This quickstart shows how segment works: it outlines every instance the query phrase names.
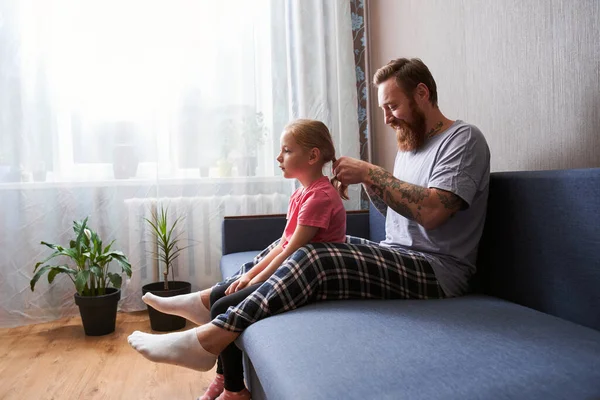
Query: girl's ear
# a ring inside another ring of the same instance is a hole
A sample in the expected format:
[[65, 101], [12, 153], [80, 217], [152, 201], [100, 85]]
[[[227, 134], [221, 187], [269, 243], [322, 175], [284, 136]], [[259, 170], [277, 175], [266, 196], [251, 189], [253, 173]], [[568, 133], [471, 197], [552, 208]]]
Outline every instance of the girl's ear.
[[312, 148], [309, 152], [309, 164], [312, 165], [319, 161], [321, 157], [320, 158], [321, 154], [320, 149], [316, 148]]

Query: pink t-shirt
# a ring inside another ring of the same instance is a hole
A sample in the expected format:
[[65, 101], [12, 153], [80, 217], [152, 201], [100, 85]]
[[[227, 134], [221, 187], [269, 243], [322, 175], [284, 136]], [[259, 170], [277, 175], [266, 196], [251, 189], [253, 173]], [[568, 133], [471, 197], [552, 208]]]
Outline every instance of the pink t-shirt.
[[287, 216], [287, 224], [284, 232], [286, 239], [283, 248], [287, 246], [298, 224], [320, 228], [311, 242], [336, 242], [341, 243], [345, 242], [346, 232], [346, 213], [340, 195], [330, 182], [326, 176], [320, 178], [307, 187], [297, 189], [292, 195], [290, 199]]

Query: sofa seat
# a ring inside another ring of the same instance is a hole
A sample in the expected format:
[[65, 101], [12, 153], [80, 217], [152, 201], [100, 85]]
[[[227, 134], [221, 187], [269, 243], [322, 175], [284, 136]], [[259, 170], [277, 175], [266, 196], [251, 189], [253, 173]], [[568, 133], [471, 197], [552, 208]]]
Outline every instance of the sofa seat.
[[[321, 302], [263, 320], [249, 327], [235, 343], [246, 353], [246, 369], [252, 369], [250, 386], [254, 395], [260, 398], [287, 399], [424, 399], [439, 398], [441, 393], [453, 393], [448, 399], [513, 399], [517, 398], [572, 399], [592, 399], [600, 390], [600, 332], [502, 299], [481, 295], [471, 295], [458, 298], [439, 300], [356, 300]], [[258, 250], [224, 255], [221, 262], [222, 276], [231, 276], [244, 263], [252, 260]], [[262, 391], [267, 386], [269, 397]]]
[[259, 251], [246, 251], [224, 255], [221, 260], [220, 265], [221, 272], [223, 277], [228, 277], [233, 275], [240, 269], [242, 265], [253, 260], [255, 256], [261, 252]]
[[497, 298], [480, 295], [472, 295], [464, 297], [440, 300], [353, 300], [316, 303], [262, 320], [248, 328], [235, 343], [245, 352], [253, 397], [292, 400], [371, 399], [542, 399], [595, 399], [600, 389], [600, 332]]

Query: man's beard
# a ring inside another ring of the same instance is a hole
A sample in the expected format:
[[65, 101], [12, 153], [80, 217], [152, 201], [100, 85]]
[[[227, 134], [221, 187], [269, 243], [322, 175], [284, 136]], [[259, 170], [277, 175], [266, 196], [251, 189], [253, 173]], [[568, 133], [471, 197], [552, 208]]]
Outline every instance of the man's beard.
[[405, 121], [400, 121], [391, 127], [395, 128], [399, 151], [405, 152], [418, 150], [424, 144], [426, 137], [426, 124], [425, 117], [421, 110], [417, 110], [416, 104], [413, 99], [410, 104], [411, 112], [411, 118], [412, 122], [410, 124]]

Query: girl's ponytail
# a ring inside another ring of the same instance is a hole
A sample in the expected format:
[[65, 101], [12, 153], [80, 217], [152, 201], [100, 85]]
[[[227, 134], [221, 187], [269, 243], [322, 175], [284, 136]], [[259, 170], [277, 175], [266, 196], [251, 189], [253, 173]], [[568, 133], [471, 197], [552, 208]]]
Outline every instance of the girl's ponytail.
[[[340, 196], [343, 200], [349, 200], [348, 191], [348, 186], [343, 184], [342, 183], [342, 182], [338, 180], [337, 176], [334, 175], [330, 180], [331, 184], [335, 187], [338, 192]], [[334, 156], [331, 160], [332, 164], [336, 162], [336, 158]]]

